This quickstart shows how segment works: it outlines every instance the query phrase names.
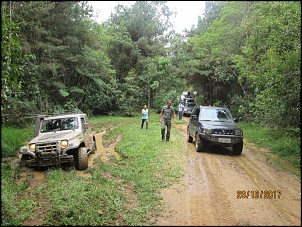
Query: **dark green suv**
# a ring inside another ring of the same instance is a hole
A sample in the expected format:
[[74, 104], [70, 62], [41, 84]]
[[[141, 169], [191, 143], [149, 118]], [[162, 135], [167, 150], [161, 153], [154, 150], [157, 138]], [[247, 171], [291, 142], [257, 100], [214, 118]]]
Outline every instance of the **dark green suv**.
[[200, 105], [196, 105], [193, 110], [191, 115], [187, 129], [187, 141], [191, 143], [195, 140], [196, 151], [200, 152], [205, 150], [207, 146], [218, 145], [222, 145], [228, 147], [232, 147], [233, 155], [241, 155], [243, 148], [243, 132], [241, 128], [237, 125], [238, 119], [233, 119], [231, 112], [226, 108], [222, 107], [204, 106]]

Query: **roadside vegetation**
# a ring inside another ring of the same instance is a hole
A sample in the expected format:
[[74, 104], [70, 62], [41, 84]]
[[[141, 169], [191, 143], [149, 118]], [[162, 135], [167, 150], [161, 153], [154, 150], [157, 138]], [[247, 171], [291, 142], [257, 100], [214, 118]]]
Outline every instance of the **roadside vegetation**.
[[26, 145], [29, 140], [33, 138], [34, 134], [34, 126], [35, 125], [24, 128], [8, 127], [1, 125], [1, 152], [2, 156], [0, 157], [12, 157], [16, 155], [16, 151], [19, 151], [20, 146]]
[[[281, 167], [289, 170], [293, 170], [295, 174], [300, 176], [301, 172], [301, 144], [300, 129], [298, 128], [295, 130], [274, 130], [262, 127], [254, 123], [238, 123], [244, 132], [244, 136], [249, 142], [254, 144], [257, 148], [266, 148], [270, 151], [263, 154], [272, 159], [276, 165], [280, 165]], [[284, 161], [280, 163], [280, 157]], [[291, 168], [294, 167], [295, 171]], [[277, 156], [277, 158], [274, 157]]]
[[[301, 110], [300, 97], [301, 89], [301, 3], [294, 1], [207, 1], [196, 26], [182, 35], [175, 32], [169, 19], [175, 13], [168, 8], [165, 1], [136, 1], [130, 6], [123, 6], [122, 1], [107, 21], [100, 24], [93, 20], [94, 13], [86, 1], [1, 1], [2, 34], [1, 55], [2, 88], [1, 93], [1, 225], [150, 225], [161, 212], [160, 189], [176, 182], [182, 174], [180, 157], [186, 152], [182, 136], [174, 126], [171, 143], [160, 143], [160, 132], [159, 117], [151, 113], [149, 130], [140, 130], [140, 118], [137, 114], [145, 103], [157, 114], [168, 98], [177, 104], [182, 91], [196, 91], [195, 101], [199, 104], [228, 106], [234, 116], [243, 119], [240, 123], [247, 141], [270, 151], [265, 153], [279, 165], [277, 156], [287, 164], [297, 169], [300, 176], [301, 160], [300, 116]], [[41, 182], [30, 178], [20, 181], [27, 170], [17, 165], [17, 151], [33, 137], [34, 127], [30, 119], [37, 114], [51, 114], [65, 111], [83, 111], [89, 116], [94, 132], [106, 131], [102, 139], [105, 147], [118, 141], [115, 151], [120, 155], [120, 159], [112, 157], [108, 162], [98, 161], [94, 168], [89, 169], [87, 178], [80, 176], [73, 166], [45, 170], [45, 179]]]
[[281, 130], [300, 127], [301, 61], [301, 3], [297, 1], [205, 1], [205, 9], [200, 11], [200, 15], [195, 26], [181, 34], [176, 33], [170, 20], [176, 12], [169, 8], [165, 1], [134, 1], [131, 6], [125, 6], [121, 0], [106, 22], [98, 23], [94, 19], [96, 12], [89, 8], [89, 1], [1, 1], [2, 31], [1, 54], [2, 60], [1, 121], [8, 126], [24, 125], [27, 119], [36, 114], [58, 113], [67, 110], [82, 110], [89, 116], [107, 115], [112, 116], [133, 116], [146, 103], [150, 109], [159, 110], [168, 98], [175, 103], [179, 102], [180, 94], [184, 91], [196, 91], [195, 102], [204, 105], [224, 104], [231, 109], [233, 115], [240, 116], [245, 120], [255, 121], [268, 127]]
[[[102, 116], [90, 118], [94, 132], [107, 130], [103, 137], [103, 146], [107, 147], [120, 137], [120, 141], [116, 144], [115, 151], [119, 154], [119, 158], [113, 157], [105, 162], [96, 158], [94, 167], [87, 170], [87, 175], [83, 176], [72, 166], [39, 170], [45, 174], [43, 182], [32, 179], [31, 175], [27, 173], [27, 179], [19, 179], [27, 168], [20, 168], [17, 163], [17, 154], [19, 147], [32, 137], [33, 130], [32, 126], [25, 129], [15, 129], [2, 126], [1, 146], [2, 150], [1, 175], [1, 205], [2, 209], [1, 218], [1, 226], [22, 225], [117, 225], [152, 225], [160, 214], [162, 210], [160, 192], [162, 188], [167, 187], [178, 181], [183, 174], [182, 169], [182, 158], [186, 151], [183, 135], [173, 125], [170, 143], [161, 143], [159, 117], [152, 113], [148, 129], [140, 130], [140, 116], [132, 117], [116, 117]], [[247, 140], [259, 147], [264, 147], [270, 150], [296, 169], [300, 169], [300, 137], [296, 135], [269, 130], [247, 123], [241, 122], [240, 125], [243, 129]], [[176, 122], [184, 123], [184, 120]]]
[[[108, 145], [120, 135], [121, 139], [114, 150], [120, 155], [120, 159], [112, 157], [107, 163], [97, 159], [95, 166], [87, 171], [87, 177], [81, 176], [73, 166], [61, 168], [52, 168], [44, 170], [45, 178], [42, 183], [29, 178], [20, 182], [19, 177], [25, 169], [21, 169], [18, 165], [12, 165], [10, 159], [2, 160], [1, 170], [2, 226], [21, 225], [94, 225], [128, 225], [139, 226], [152, 224], [161, 213], [161, 203], [160, 190], [178, 181], [182, 175], [182, 156], [185, 151], [182, 134], [173, 126], [171, 143], [160, 143], [160, 125], [157, 117], [150, 121], [149, 129], [140, 130], [141, 117], [96, 117], [91, 119], [94, 131], [110, 129], [103, 137], [103, 143]], [[2, 134], [2, 141], [11, 141], [17, 137], [6, 138], [6, 134]], [[23, 144], [16, 140], [16, 147]], [[12, 152], [16, 157], [17, 149]], [[20, 132], [25, 129], [20, 129], [15, 132]], [[22, 132], [28, 132], [29, 128]]]

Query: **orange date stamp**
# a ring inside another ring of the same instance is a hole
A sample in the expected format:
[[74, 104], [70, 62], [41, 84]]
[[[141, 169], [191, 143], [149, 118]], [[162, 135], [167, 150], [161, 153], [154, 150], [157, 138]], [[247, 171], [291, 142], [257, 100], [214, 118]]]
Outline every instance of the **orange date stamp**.
[[237, 199], [249, 199], [247, 198], [256, 199], [279, 199], [281, 198], [282, 190], [237, 190]]

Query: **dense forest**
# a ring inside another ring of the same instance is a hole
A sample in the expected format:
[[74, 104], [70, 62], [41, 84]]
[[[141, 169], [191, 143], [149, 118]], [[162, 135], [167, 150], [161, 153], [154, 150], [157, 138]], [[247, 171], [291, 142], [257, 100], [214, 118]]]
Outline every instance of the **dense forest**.
[[110, 115], [133, 116], [145, 105], [158, 112], [167, 99], [171, 99], [177, 104], [182, 91], [197, 91], [196, 101], [201, 105], [226, 105], [236, 117], [278, 129], [300, 129], [301, 55], [301, 3], [297, 1], [207, 1], [205, 10], [199, 18], [197, 26], [185, 31], [185, 35], [176, 33], [169, 20], [175, 13], [168, 8], [165, 1], [137, 1], [131, 6], [124, 6], [121, 0], [107, 21], [101, 24], [93, 21], [94, 11], [87, 1], [2, 1], [1, 6], [2, 33], [1, 50], [1, 111], [2, 123], [8, 125], [23, 125], [26, 120], [37, 114], [47, 114], [68, 111], [79, 110], [91, 115]]

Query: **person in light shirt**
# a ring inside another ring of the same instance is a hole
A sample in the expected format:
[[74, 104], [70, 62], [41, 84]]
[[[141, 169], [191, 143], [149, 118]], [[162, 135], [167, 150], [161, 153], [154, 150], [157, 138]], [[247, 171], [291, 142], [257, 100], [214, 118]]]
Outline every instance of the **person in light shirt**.
[[146, 129], [148, 129], [148, 119], [150, 116], [150, 114], [148, 110], [147, 105], [144, 105], [142, 111], [142, 116], [141, 129], [143, 128], [145, 121], [146, 123]]
[[178, 110], [179, 120], [183, 119], [182, 118], [183, 111], [185, 106], [183, 105], [181, 101], [180, 102], [178, 106]]

